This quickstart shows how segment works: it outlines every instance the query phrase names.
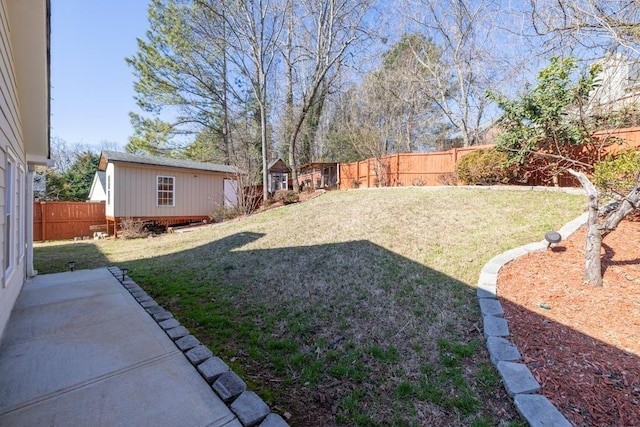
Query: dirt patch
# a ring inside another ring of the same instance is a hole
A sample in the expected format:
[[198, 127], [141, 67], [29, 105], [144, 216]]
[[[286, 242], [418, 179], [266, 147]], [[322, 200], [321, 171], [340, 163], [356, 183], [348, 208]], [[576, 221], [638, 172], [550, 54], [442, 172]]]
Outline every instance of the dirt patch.
[[581, 228], [575, 234], [552, 250], [526, 255], [505, 266], [500, 272], [498, 280], [498, 291], [513, 340], [522, 354], [525, 362], [542, 386], [541, 393], [551, 400], [574, 425], [584, 426], [640, 425], [640, 221], [624, 221], [615, 231], [605, 238], [603, 250], [604, 284], [601, 288], [582, 284], [584, 256], [585, 228]]

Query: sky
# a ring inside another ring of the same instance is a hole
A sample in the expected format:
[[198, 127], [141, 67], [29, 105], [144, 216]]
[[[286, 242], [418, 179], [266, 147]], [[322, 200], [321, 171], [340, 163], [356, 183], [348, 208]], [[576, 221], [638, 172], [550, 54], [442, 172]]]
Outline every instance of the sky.
[[110, 147], [123, 149], [132, 133], [128, 112], [139, 111], [135, 103], [134, 97], [132, 68], [126, 64], [125, 57], [134, 55], [137, 50], [136, 38], [143, 38], [148, 26], [146, 11], [148, 2], [144, 0], [52, 0], [51, 23], [51, 138], [61, 138], [69, 144], [85, 144], [100, 151], [103, 141], [108, 142]]

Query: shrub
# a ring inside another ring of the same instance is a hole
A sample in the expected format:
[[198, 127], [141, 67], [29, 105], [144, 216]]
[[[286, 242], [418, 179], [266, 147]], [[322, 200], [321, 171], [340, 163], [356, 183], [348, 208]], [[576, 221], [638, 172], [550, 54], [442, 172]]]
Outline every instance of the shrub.
[[282, 201], [284, 205], [295, 203], [299, 201], [299, 195], [295, 192], [291, 190], [280, 190], [275, 193], [274, 197], [274, 201], [279, 202], [277, 201]]
[[614, 156], [610, 154], [602, 161], [594, 165], [593, 182], [597, 187], [610, 195], [613, 193], [627, 195], [637, 182], [638, 174], [640, 171], [640, 152], [636, 149], [629, 149], [621, 152]]
[[426, 186], [427, 184], [426, 180], [422, 177], [418, 177], [414, 179], [413, 178], [412, 185], [415, 186]]
[[465, 184], [474, 185], [490, 185], [502, 183], [508, 183], [513, 177], [513, 170], [505, 166], [507, 161], [507, 154], [496, 150], [494, 147], [490, 149], [480, 149], [466, 155], [459, 160], [456, 165], [456, 172], [457, 178]]
[[357, 189], [360, 187], [361, 183], [361, 181], [357, 179], [354, 179], [351, 184], [352, 186], [352, 188]]
[[455, 173], [451, 172], [446, 172], [448, 173], [444, 173], [437, 176], [437, 182], [441, 185], [449, 186], [456, 185], [457, 181], [457, 178]]
[[215, 223], [222, 222], [228, 220], [233, 219], [240, 216], [244, 214], [245, 212], [243, 208], [239, 206], [223, 206], [213, 211], [209, 216], [210, 220]]
[[126, 218], [119, 223], [120, 227], [118, 231], [118, 237], [125, 239], [131, 239], [138, 238], [147, 237], [149, 233], [145, 226], [145, 222], [140, 220], [136, 220], [131, 218]]

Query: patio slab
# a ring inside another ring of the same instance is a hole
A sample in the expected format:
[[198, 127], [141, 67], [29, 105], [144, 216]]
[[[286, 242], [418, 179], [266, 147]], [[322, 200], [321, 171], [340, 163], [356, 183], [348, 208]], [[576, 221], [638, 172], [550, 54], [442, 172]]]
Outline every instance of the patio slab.
[[13, 311], [0, 346], [0, 426], [98, 425], [229, 426], [239, 425], [238, 419], [216, 394], [166, 334], [106, 268], [39, 276], [26, 283]]

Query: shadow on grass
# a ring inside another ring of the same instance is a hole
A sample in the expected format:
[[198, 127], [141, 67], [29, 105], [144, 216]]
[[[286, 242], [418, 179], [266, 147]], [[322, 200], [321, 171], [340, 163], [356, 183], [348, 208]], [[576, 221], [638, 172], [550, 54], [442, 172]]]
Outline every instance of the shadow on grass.
[[39, 245], [34, 248], [34, 268], [42, 274], [65, 271], [68, 270], [67, 263], [74, 260], [76, 270], [98, 268], [110, 265], [110, 261], [93, 242], [70, 242], [67, 244], [45, 245]]
[[[187, 250], [155, 258], [139, 259], [129, 262], [130, 275], [217, 354], [228, 362], [277, 411], [290, 411], [292, 425], [319, 426], [339, 424], [350, 425], [523, 425], [501, 385], [500, 379], [488, 360], [481, 332], [482, 324], [474, 289], [464, 283], [365, 240], [300, 247], [260, 248], [262, 233], [240, 233]], [[71, 256], [83, 269], [111, 264], [92, 244], [72, 243], [48, 252], [48, 248], [37, 248], [37, 259], [54, 257], [46, 262], [66, 263]], [[593, 375], [620, 377], [604, 363], [611, 354], [620, 354], [619, 350], [565, 327], [560, 338], [541, 335], [540, 349], [575, 339], [590, 342], [588, 360], [597, 361], [601, 369]], [[638, 377], [635, 373], [626, 384], [618, 382], [615, 386], [629, 388], [631, 397], [637, 399]], [[637, 372], [640, 361], [636, 355], [628, 355], [630, 372]], [[562, 411], [576, 410], [574, 406], [564, 405]], [[542, 325], [546, 319], [541, 316], [535, 322]]]
[[131, 261], [127, 263], [132, 278], [190, 329], [218, 355], [231, 364], [269, 404], [293, 413], [292, 425], [377, 425], [381, 424], [492, 425], [499, 419], [519, 419], [488, 360], [482, 338], [480, 317], [474, 290], [463, 283], [365, 240], [297, 247], [259, 248], [262, 234], [246, 232], [237, 234], [190, 249], [159, 257]]
[[[506, 318], [527, 319], [510, 323], [511, 333], [517, 336], [527, 336], [528, 347], [519, 346], [521, 353], [527, 357], [527, 365], [542, 384], [542, 394], [546, 394], [561, 412], [575, 425], [614, 425], [625, 426], [640, 425], [640, 357], [600, 341], [525, 308], [508, 300], [501, 299]], [[553, 352], [546, 351], [553, 345]]]

